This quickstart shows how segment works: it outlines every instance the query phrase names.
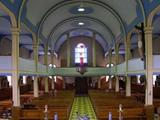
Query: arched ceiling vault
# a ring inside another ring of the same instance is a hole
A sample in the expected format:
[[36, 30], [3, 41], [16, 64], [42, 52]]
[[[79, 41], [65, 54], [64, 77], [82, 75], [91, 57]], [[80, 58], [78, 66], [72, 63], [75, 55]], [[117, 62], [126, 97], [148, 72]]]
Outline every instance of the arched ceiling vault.
[[[141, 22], [145, 23], [146, 19], [146, 15], [148, 15], [148, 11], [151, 11], [151, 8], [146, 7], [146, 5], [152, 3], [154, 4], [155, 0], [148, 0], [144, 1], [138, 0], [117, 0], [102, 0], [27, 0], [23, 0], [18, 8], [19, 10], [12, 11], [14, 12], [19, 11], [17, 16], [18, 22], [19, 25], [22, 21], [25, 24], [37, 34], [37, 39], [42, 40], [44, 44], [49, 42], [49, 46], [53, 49], [58, 50], [57, 46], [61, 46], [65, 40], [60, 40], [65, 33], [70, 32], [76, 32], [77, 36], [81, 33], [77, 34], [78, 30], [76, 29], [80, 29], [85, 33], [87, 29], [91, 33], [95, 31], [98, 37], [95, 39], [100, 43], [103, 48], [105, 52], [109, 49], [113, 47], [117, 40], [123, 40], [123, 43], [126, 38], [126, 34], [137, 24]], [[85, 11], [81, 12], [77, 10], [81, 7], [85, 8]], [[83, 22], [85, 25], [78, 25], [79, 22]], [[10, 4], [16, 4], [16, 2], [11, 2]], [[7, 4], [7, 1], [2, 3]], [[105, 45], [103, 44], [105, 41]], [[17, 0], [15, 1], [21, 1]]]
[[[104, 38], [100, 32], [99, 34], [99, 32], [92, 29], [86, 28], [80, 29], [82, 28], [72, 28], [74, 29], [69, 29], [63, 33], [61, 33], [61, 37], [60, 35], [57, 39], [56, 37], [57, 40], [56, 40], [54, 48], [55, 48], [55, 52], [58, 52], [60, 48], [60, 47], [67, 38], [67, 34], [70, 33], [69, 36], [69, 38], [76, 36], [83, 36], [93, 38], [93, 33], [97, 33], [96, 34], [95, 38], [98, 43], [99, 41], [99, 43], [103, 49], [105, 53], [109, 47], [109, 45]], [[50, 45], [52, 45], [51, 43]]]
[[[39, 31], [38, 32], [38, 36], [41, 32], [45, 37], [48, 36], [50, 38], [51, 34], [54, 34], [54, 30], [56, 26], [57, 29], [57, 25], [55, 24], [60, 24], [56, 22], [61, 20], [62, 22], [65, 21], [65, 18], [69, 19], [75, 16], [77, 17], [82, 16], [80, 17], [84, 16], [84, 18], [90, 18], [97, 19], [97, 21], [99, 21], [104, 24], [104, 26], [107, 26], [108, 30], [105, 31], [107, 32], [103, 32], [103, 37], [105, 37], [107, 43], [107, 40], [111, 48], [113, 46], [113, 42], [109, 42], [113, 40], [118, 36], [121, 34], [125, 37], [125, 31], [124, 26], [122, 20], [122, 19], [110, 6], [106, 5], [105, 4], [101, 2], [93, 1], [89, 0], [91, 1], [83, 1], [84, 6], [86, 6], [86, 8], [93, 9], [93, 13], [87, 14], [89, 13], [85, 14], [76, 13], [76, 16], [74, 13], [70, 13], [68, 12], [72, 12], [71, 9], [79, 5], [81, 1], [73, 1], [63, 2], [63, 5], [62, 3], [58, 6], [52, 7], [43, 17], [40, 23]], [[64, 11], [64, 13], [60, 19], [56, 19], [58, 20], [53, 23], [56, 25], [51, 26], [51, 23], [48, 27], [47, 25], [47, 21], [49, 23], [51, 22], [49, 21], [53, 21], [54, 17], [57, 18], [59, 17], [57, 13], [63, 12], [63, 10], [67, 11], [66, 15]], [[113, 36], [111, 39], [107, 39], [106, 35], [104, 34], [109, 34], [109, 36]], [[47, 31], [46, 28], [48, 29], [50, 25], [51, 27], [51, 29]], [[49, 31], [51, 31], [50, 34], [49, 33], [48, 35]], [[100, 12], [103, 11], [104, 11], [104, 13]], [[50, 40], [52, 39], [48, 39], [48, 38], [46, 39]], [[96, 25], [95, 28], [97, 28]], [[72, 27], [71, 25], [70, 27]], [[103, 26], [101, 27], [103, 28]], [[53, 46], [55, 46], [54, 44]], [[93, 7], [90, 7], [91, 6]], [[101, 13], [103, 14], [100, 14]], [[113, 35], [112, 34], [113, 32]]]
[[[113, 44], [114, 35], [110, 29], [105, 24], [98, 20], [85, 16], [80, 16], [78, 17], [70, 18], [59, 23], [52, 29], [48, 37], [47, 38], [52, 41], [52, 45], [54, 45], [53, 47], [57, 46], [55, 45], [56, 41], [58, 41], [57, 37], [58, 38], [64, 33], [66, 33], [70, 31], [70, 29], [82, 29], [80, 30], [85, 29], [83, 30], [87, 29], [91, 29], [89, 30], [92, 31], [96, 33], [101, 33], [101, 37], [103, 33], [103, 37], [105, 37], [106, 43], [111, 45], [112, 44]], [[80, 26], [78, 25], [78, 22], [82, 22], [86, 25]]]
[[[41, 37], [42, 36], [47, 39], [43, 39], [45, 44], [47, 40], [49, 40], [48, 42], [53, 45], [49, 45], [55, 49], [56, 44], [59, 39], [63, 34], [71, 29], [82, 28], [85, 30], [86, 28], [90, 29], [94, 31], [98, 31], [103, 37], [108, 45], [105, 49], [105, 50], [113, 47], [114, 42], [120, 35], [124, 41], [126, 36], [126, 31], [128, 31], [127, 27], [131, 25], [131, 24], [135, 22], [139, 15], [143, 16], [142, 21], [145, 19], [145, 14], [142, 2], [138, 0], [128, 1], [130, 0], [119, 0], [117, 4], [117, 0], [67, 0], [69, 1], [63, 0], [38, 0], [38, 4], [37, 4], [37, 0], [31, 0], [26, 2], [26, 16], [28, 20], [32, 22], [35, 26], [38, 25], [37, 37]], [[93, 23], [95, 27], [87, 26], [73, 26], [73, 23], [77, 21], [72, 19], [72, 18], [76, 18], [80, 17], [83, 22], [87, 21], [87, 23]], [[78, 12], [77, 9], [79, 6], [83, 6], [86, 10], [85, 12]], [[37, 5], [36, 6], [37, 6], [33, 12], [33, 6]], [[93, 21], [93, 20], [97, 20], [98, 22]], [[91, 19], [85, 19], [87, 18], [93, 18]], [[65, 28], [67, 25], [68, 29]], [[102, 24], [98, 23], [103, 23], [103, 26]], [[104, 27], [105, 25], [105, 29], [104, 31]], [[100, 40], [98, 40], [101, 44]]]

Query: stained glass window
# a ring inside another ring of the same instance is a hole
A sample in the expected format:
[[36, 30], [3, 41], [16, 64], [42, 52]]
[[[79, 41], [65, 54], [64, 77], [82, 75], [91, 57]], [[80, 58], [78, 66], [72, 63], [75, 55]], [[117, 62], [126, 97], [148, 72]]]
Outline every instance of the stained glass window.
[[82, 43], [80, 43], [76, 46], [75, 51], [75, 63], [82, 64], [88, 63], [87, 62], [87, 50], [86, 46]]

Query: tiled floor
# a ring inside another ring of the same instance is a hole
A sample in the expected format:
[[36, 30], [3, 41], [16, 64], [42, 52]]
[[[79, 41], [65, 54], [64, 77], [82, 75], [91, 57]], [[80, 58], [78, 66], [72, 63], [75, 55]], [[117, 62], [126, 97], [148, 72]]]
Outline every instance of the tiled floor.
[[82, 96], [84, 97], [81, 96], [79, 97], [75, 97], [74, 100], [72, 108], [70, 115], [70, 116], [69, 120], [79, 120], [78, 117], [78, 116], [83, 117], [89, 117], [89, 120], [97, 120], [94, 110], [91, 103], [90, 98], [86, 96], [87, 97]]

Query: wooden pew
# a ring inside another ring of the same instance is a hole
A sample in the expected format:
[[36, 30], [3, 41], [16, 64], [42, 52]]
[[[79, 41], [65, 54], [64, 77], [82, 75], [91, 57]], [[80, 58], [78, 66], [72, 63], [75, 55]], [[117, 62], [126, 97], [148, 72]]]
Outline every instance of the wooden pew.
[[130, 98], [113, 93], [101, 92], [95, 92], [90, 91], [89, 94], [93, 105], [96, 112], [96, 113], [98, 120], [104, 120], [108, 119], [108, 115], [111, 111], [113, 120], [118, 120], [119, 116], [119, 111], [118, 113], [119, 108], [119, 104], [122, 104], [123, 114], [122, 112], [123, 120], [146, 120], [146, 113], [143, 104], [138, 102], [132, 97], [130, 97]]
[[[21, 109], [20, 112], [20, 120], [33, 120], [31, 119], [38, 120], [43, 120], [45, 116], [44, 110], [43, 109], [39, 109], [35, 108], [36, 109]], [[55, 112], [56, 113], [58, 114], [58, 119], [61, 120], [67, 120], [69, 116], [69, 112], [67, 107], [56, 107], [48, 109], [47, 116], [48, 114], [48, 119], [53, 120]]]
[[55, 112], [56, 113], [58, 114], [58, 120], [68, 120], [70, 111], [74, 96], [73, 91], [64, 91], [62, 92], [58, 92], [56, 96], [52, 96], [48, 95], [47, 94], [38, 98], [34, 99], [33, 100], [31, 103], [29, 103], [30, 106], [25, 105], [23, 109], [22, 107], [20, 110], [19, 119], [22, 120], [39, 120], [44, 119], [44, 106], [47, 105], [48, 107], [48, 113], [47, 111], [48, 118], [49, 120], [53, 120]]

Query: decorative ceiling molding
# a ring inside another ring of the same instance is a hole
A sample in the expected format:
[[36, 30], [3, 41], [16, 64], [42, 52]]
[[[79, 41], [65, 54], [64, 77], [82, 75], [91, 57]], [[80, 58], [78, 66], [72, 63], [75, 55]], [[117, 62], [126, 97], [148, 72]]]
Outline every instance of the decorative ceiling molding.
[[[118, 13], [109, 6], [106, 4], [102, 2], [98, 1], [89, 1], [87, 0], [83, 2], [93, 4], [95, 4], [100, 6], [106, 9], [106, 10], [111, 12], [119, 22], [119, 23], [121, 26], [123, 31], [122, 32], [122, 33], [125, 38], [126, 34], [126, 33], [124, 25], [122, 19]], [[45, 20], [57, 9], [64, 6], [65, 5], [75, 3], [80, 2], [82, 1], [62, 1], [64, 2], [60, 2], [60, 3], [55, 5], [47, 11], [41, 20], [39, 26], [37, 36], [39, 37], [40, 36], [41, 28]]]
[[[86, 16], [80, 16], [76, 17], [73, 17], [60, 22], [60, 23], [55, 26], [50, 33], [47, 39], [49, 40], [53, 39], [51, 38], [53, 34], [60, 26], [64, 26], [65, 24], [65, 23], [73, 21], [79, 19], [77, 20], [81, 19], [85, 19], [90, 21], [94, 21], [95, 22], [107, 30], [105, 31], [107, 32], [111, 35], [112, 41], [111, 39], [112, 42], [111, 43], [113, 44], [114, 35], [112, 31], [102, 22], [95, 18], [93, 18]], [[55, 40], [55, 44], [56, 42], [58, 40]], [[97, 30], [96, 33], [98, 33]], [[101, 35], [101, 36], [105, 37], [102, 35]], [[108, 42], [107, 39], [106, 42]], [[91, 30], [94, 31], [96, 30]], [[81, 29], [83, 29], [82, 27]], [[68, 32], [67, 30], [66, 32]]]
[[[102, 47], [105, 52], [107, 51], [107, 47], [109, 50], [108, 42], [106, 42], [104, 36], [103, 38], [102, 34], [97, 31], [93, 30], [94, 29], [84, 28], [84, 30], [88, 30], [96, 33], [97, 34], [105, 41], [106, 45], [106, 46], [103, 45], [99, 42], [98, 41], [97, 39], [97, 43], [98, 42]], [[57, 38], [58, 39], [54, 41], [56, 41], [55, 44], [51, 44], [53, 45], [55, 46], [50, 46], [51, 48], [55, 48], [57, 44], [57, 43], [61, 36], [62, 37], [64, 35], [69, 33], [75, 30], [78, 30], [80, 28], [73, 28], [75, 29], [70, 29], [67, 31], [63, 33], [62, 34], [62, 35]], [[62, 42], [61, 44], [63, 44]], [[56, 51], [57, 53], [57, 50]]]

